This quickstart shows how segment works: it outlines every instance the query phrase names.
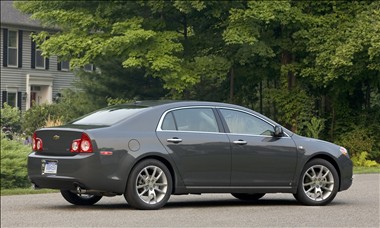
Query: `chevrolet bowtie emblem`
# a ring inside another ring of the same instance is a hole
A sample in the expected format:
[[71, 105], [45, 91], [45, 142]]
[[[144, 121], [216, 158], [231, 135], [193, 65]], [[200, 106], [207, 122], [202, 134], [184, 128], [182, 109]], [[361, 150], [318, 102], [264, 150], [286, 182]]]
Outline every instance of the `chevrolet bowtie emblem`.
[[60, 138], [60, 136], [58, 135], [54, 135], [53, 138], [55, 140], [59, 140]]

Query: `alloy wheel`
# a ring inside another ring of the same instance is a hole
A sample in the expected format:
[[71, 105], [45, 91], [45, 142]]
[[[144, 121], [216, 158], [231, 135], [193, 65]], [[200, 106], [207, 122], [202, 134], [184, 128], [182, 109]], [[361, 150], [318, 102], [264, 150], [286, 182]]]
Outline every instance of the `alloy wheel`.
[[310, 199], [314, 201], [322, 201], [328, 198], [332, 194], [334, 187], [334, 177], [332, 173], [326, 166], [320, 165], [311, 166], [305, 173], [302, 180], [303, 190], [306, 196]]
[[140, 171], [137, 177], [136, 182], [136, 191], [138, 195], [141, 200], [148, 204], [156, 204], [162, 201], [166, 194], [168, 190], [168, 182], [167, 177], [162, 169], [156, 166], [152, 165], [146, 167]]

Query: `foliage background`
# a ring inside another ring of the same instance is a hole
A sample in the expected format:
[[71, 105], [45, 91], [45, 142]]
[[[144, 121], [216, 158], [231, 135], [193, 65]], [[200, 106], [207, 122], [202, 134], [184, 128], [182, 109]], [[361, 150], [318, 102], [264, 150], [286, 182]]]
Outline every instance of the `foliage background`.
[[[135, 100], [140, 99], [172, 99], [220, 101], [239, 104], [256, 110], [273, 119], [298, 134], [307, 135], [342, 144], [348, 148], [352, 156], [357, 156], [364, 151], [368, 151], [368, 158], [380, 161], [380, 109], [380, 1], [374, 1], [162, 1], [89, 1], [24, 1], [15, 3], [17, 8], [37, 19], [44, 25], [61, 29], [58, 33], [41, 32], [33, 36], [45, 56], [56, 55], [61, 59], [68, 60], [78, 76], [75, 84], [81, 92], [66, 91], [56, 110], [49, 110], [51, 119], [59, 119], [64, 122], [107, 104], [107, 99]], [[94, 63], [98, 71], [91, 73], [78, 70], [87, 63]], [[25, 124], [34, 118], [32, 114], [26, 114]], [[36, 127], [29, 126], [29, 133]], [[46, 120], [46, 114], [39, 110], [42, 115]]]

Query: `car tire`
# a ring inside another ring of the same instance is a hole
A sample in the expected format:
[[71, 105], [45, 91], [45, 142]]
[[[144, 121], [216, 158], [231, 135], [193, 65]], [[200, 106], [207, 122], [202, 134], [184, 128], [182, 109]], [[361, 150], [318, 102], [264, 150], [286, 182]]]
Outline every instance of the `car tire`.
[[102, 197], [102, 196], [93, 195], [87, 194], [79, 194], [72, 192], [74, 191], [66, 190], [61, 190], [61, 194], [65, 200], [72, 204], [77, 205], [92, 205], [98, 202]]
[[264, 193], [256, 193], [252, 194], [244, 193], [232, 193], [232, 197], [233, 196], [238, 199], [246, 201], [256, 201], [263, 197], [266, 194]]
[[168, 168], [161, 162], [157, 160], [153, 159], [148, 159], [142, 161], [135, 166], [132, 170], [128, 179], [126, 190], [124, 196], [129, 205], [134, 208], [144, 210], [153, 210], [158, 209], [162, 207], [166, 204], [169, 199], [172, 192], [172, 177], [170, 172]]
[[301, 174], [297, 189], [297, 193], [293, 195], [299, 202], [305, 205], [314, 206], [322, 206], [327, 204], [331, 202], [335, 197], [338, 191], [340, 183], [339, 177], [335, 167], [329, 162], [323, 159], [313, 159], [306, 164]]

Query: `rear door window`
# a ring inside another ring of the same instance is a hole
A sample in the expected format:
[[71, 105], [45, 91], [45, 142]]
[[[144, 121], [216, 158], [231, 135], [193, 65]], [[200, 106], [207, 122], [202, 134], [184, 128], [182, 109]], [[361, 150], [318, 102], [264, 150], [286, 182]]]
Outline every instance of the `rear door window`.
[[190, 108], [186, 109], [175, 110], [167, 113], [163, 121], [161, 128], [163, 130], [191, 131], [196, 132], [219, 132], [218, 126], [213, 110], [210, 108]]

